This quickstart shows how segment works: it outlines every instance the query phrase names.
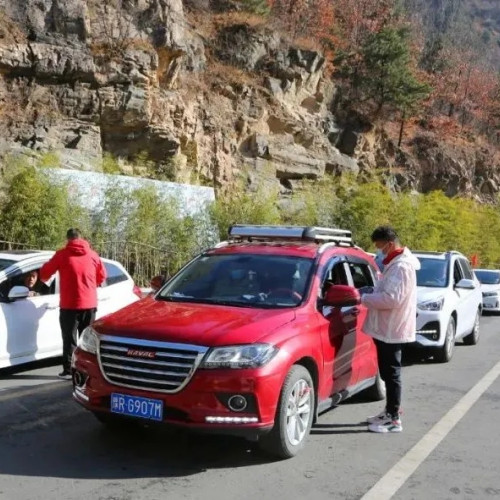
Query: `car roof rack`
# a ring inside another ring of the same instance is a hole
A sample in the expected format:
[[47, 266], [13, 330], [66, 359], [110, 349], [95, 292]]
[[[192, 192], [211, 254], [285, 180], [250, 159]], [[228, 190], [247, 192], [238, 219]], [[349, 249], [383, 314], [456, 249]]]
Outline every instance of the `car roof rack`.
[[332, 242], [340, 246], [353, 246], [352, 233], [348, 230], [311, 226], [292, 226], [270, 225], [242, 225], [238, 224], [230, 226], [229, 231], [229, 239], [233, 241], [243, 240], [252, 241], [296, 241], [322, 243]]

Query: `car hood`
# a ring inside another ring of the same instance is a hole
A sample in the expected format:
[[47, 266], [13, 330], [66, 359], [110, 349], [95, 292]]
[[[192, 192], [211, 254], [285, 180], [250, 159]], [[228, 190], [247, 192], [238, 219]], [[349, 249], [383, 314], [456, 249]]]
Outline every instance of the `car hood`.
[[493, 292], [500, 291], [500, 285], [496, 284], [491, 285], [487, 284], [481, 284], [480, 288], [482, 293], [487, 292]]
[[147, 297], [95, 322], [93, 326], [101, 334], [140, 338], [157, 341], [184, 343], [213, 347], [211, 346], [251, 343], [258, 341], [277, 328], [295, 319], [295, 311], [288, 309], [263, 309], [216, 305], [159, 301]]
[[435, 287], [420, 287], [420, 285], [417, 289], [417, 303], [419, 303], [431, 300], [436, 299], [445, 295], [447, 289], [444, 287], [439, 288]]

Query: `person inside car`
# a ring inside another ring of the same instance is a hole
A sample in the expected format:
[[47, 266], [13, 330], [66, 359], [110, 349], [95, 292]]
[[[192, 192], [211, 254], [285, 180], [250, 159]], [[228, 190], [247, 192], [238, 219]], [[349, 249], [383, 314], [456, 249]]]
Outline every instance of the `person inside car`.
[[47, 286], [39, 280], [38, 272], [37, 270], [33, 270], [25, 273], [21, 275], [16, 279], [15, 278], [12, 285], [9, 289], [13, 288], [15, 286], [23, 286], [29, 288], [29, 297], [37, 296], [42, 295], [47, 293]]
[[26, 273], [23, 277], [23, 283], [29, 290], [29, 297], [33, 296], [40, 295], [38, 284], [39, 280], [38, 279], [38, 271], [34, 270]]

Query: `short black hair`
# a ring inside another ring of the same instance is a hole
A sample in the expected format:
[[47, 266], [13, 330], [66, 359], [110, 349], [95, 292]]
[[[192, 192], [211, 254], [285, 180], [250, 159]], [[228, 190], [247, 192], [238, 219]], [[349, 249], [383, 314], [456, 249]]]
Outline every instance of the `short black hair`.
[[67, 230], [66, 237], [69, 240], [71, 240], [80, 238], [80, 230], [77, 228], [71, 228]]
[[380, 226], [375, 229], [372, 234], [371, 237], [372, 242], [379, 241], [392, 242], [399, 241], [398, 235], [392, 227], [387, 225], [385, 226]]

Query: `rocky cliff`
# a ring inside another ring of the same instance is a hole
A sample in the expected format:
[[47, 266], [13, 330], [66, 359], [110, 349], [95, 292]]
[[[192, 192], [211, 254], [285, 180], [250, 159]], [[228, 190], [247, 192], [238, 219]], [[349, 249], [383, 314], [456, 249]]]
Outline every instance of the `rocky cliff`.
[[100, 170], [103, 151], [123, 159], [121, 168], [128, 173], [131, 161], [138, 156], [146, 158], [159, 177], [224, 187], [242, 176], [250, 185], [279, 190], [283, 196], [299, 188], [303, 179], [320, 179], [325, 173], [362, 175], [368, 170], [382, 167], [393, 186], [420, 190], [443, 189], [451, 195], [459, 193], [495, 196], [499, 188], [498, 162], [488, 148], [464, 146], [442, 147], [429, 131], [419, 133], [400, 151], [383, 130], [348, 116], [340, 121], [334, 107], [336, 89], [332, 79], [325, 76], [325, 61], [320, 52], [291, 45], [285, 38], [256, 21], [233, 12], [230, 2], [208, 0], [191, 12], [178, 0], [112, 0], [104, 3], [95, 0], [0, 0], [0, 154], [56, 151], [65, 167]]

